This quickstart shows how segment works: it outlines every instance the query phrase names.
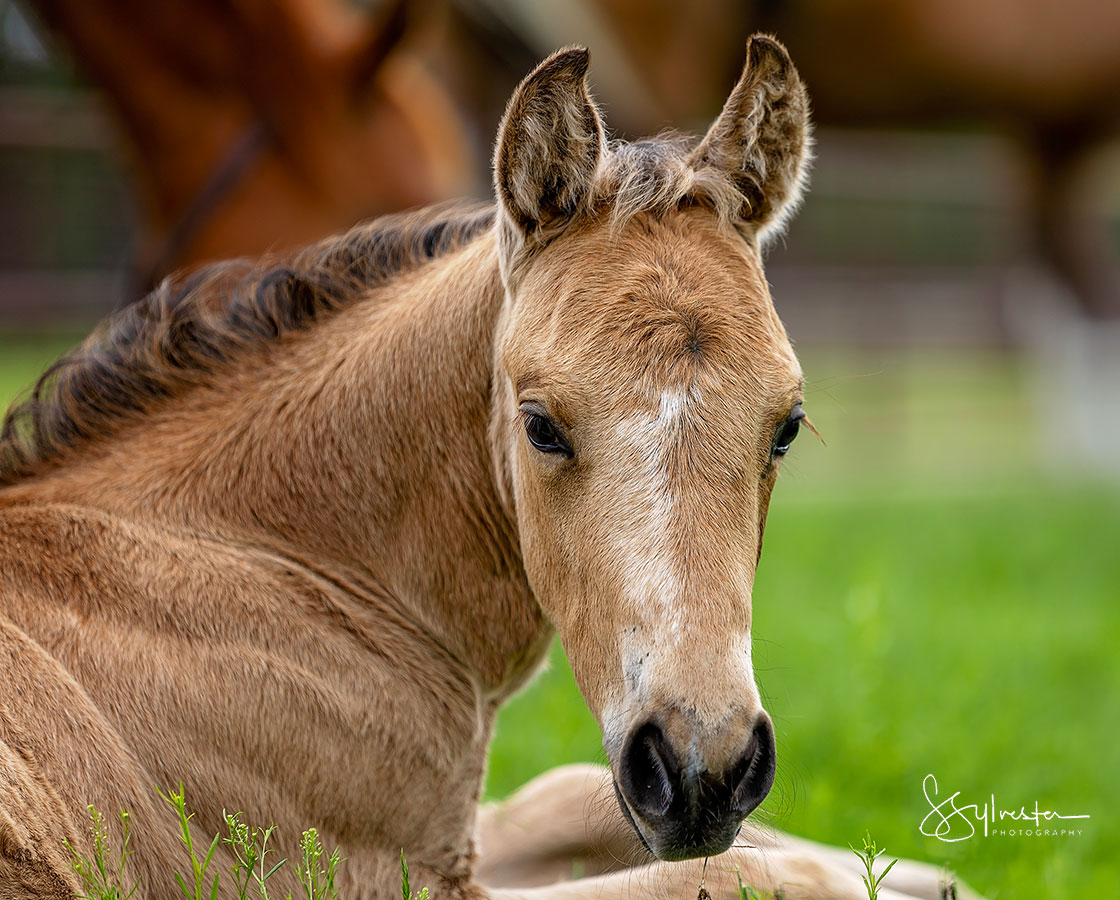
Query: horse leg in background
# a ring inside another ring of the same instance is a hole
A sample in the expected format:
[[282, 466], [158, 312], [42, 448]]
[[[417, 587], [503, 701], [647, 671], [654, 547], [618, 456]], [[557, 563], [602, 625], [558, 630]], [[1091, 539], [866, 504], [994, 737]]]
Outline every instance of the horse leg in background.
[[[610, 770], [602, 765], [576, 764], [554, 768], [526, 784], [507, 800], [480, 808], [478, 824], [479, 856], [475, 877], [492, 888], [529, 888], [649, 866], [653, 860], [622, 815], [617, 802]], [[832, 847], [779, 832], [755, 821], [746, 821], [733, 853], [764, 860], [781, 859], [794, 866], [797, 860], [857, 874], [863, 871], [861, 862], [849, 849]], [[941, 900], [944, 874], [935, 866], [900, 859], [883, 884], [909, 897]], [[711, 864], [722, 864], [718, 857]]]
[[1102, 122], [1089, 118], [1064, 124], [1038, 125], [1030, 143], [1032, 205], [1030, 211], [1035, 253], [1047, 269], [1029, 268], [1025, 280], [1008, 288], [1010, 323], [1027, 351], [1025, 368], [1033, 395], [1038, 445], [1048, 463], [1061, 472], [1074, 465], [1113, 479], [1120, 470], [1120, 397], [1098, 388], [1120, 379], [1120, 290], [1105, 210], [1100, 201], [1115, 163], [1106, 154], [1108, 133]]

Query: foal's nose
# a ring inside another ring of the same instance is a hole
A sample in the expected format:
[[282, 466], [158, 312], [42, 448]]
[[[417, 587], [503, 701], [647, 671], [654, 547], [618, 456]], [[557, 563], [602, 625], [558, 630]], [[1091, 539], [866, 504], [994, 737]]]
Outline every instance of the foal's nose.
[[652, 852], [662, 859], [682, 859], [719, 854], [731, 846], [745, 817], [765, 799], [772, 786], [776, 769], [776, 752], [772, 722], [766, 712], [759, 712], [747, 737], [744, 748], [731, 765], [716, 772], [707, 770], [701, 760], [696, 759], [696, 740], [688, 748], [675, 747], [659, 725], [651, 720], [632, 730], [625, 744], [619, 770], [619, 789], [631, 815], [641, 821], [634, 824]]

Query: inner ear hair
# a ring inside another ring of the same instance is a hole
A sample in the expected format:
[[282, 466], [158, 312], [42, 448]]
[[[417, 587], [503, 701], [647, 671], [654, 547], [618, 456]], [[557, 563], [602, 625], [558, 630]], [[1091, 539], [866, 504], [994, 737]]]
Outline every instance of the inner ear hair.
[[740, 219], [762, 237], [779, 231], [797, 206], [806, 183], [811, 144], [811, 130], [807, 92], [784, 46], [771, 36], [755, 35], [748, 41], [746, 66], [722, 111], [689, 159], [695, 169], [714, 168], [729, 179], [744, 197]]
[[560, 50], [540, 64], [520, 85], [511, 99], [501, 125], [495, 157], [495, 189], [504, 212], [524, 237], [575, 218], [587, 204], [605, 143], [602, 122], [585, 82], [591, 54], [583, 47]]

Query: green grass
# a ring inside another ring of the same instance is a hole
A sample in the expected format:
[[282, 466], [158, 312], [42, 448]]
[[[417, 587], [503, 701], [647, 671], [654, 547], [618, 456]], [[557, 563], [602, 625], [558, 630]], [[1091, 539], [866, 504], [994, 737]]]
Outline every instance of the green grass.
[[[190, 864], [190, 873], [184, 876], [175, 868], [173, 872], [183, 900], [216, 900], [223, 885], [232, 882], [237, 900], [281, 900], [278, 894], [270, 893], [269, 880], [289, 863], [287, 858], [275, 859], [279, 854], [268, 845], [276, 826], [262, 828], [242, 822], [242, 813], [225, 814], [227, 835], [200, 836], [193, 825], [184, 790], [181, 783], [177, 790], [158, 791], [158, 796], [175, 811], [185, 861]], [[120, 838], [111, 835], [103, 814], [94, 807], [89, 806], [92, 855], [88, 858], [67, 841], [63, 842], [82, 887], [74, 900], [129, 900], [141, 885], [125, 876], [130, 856], [131, 816], [126, 810], [118, 814]], [[290, 864], [295, 871], [302, 893], [302, 900], [341, 900], [335, 884], [339, 868], [344, 861], [337, 848], [328, 857], [315, 827], [303, 831], [299, 844], [300, 858]], [[401, 850], [402, 900], [428, 900], [427, 887], [415, 894], [411, 891], [407, 863]], [[216, 849], [222, 844], [230, 848], [234, 861], [228, 872], [214, 865]], [[294, 900], [290, 892], [282, 900]]]
[[[755, 664], [779, 741], [779, 781], [762, 813], [772, 824], [843, 848], [868, 831], [893, 854], [946, 865], [991, 898], [1113, 896], [1119, 883], [1120, 806], [1120, 494], [1114, 487], [1048, 479], [1039, 463], [1020, 361], [1006, 356], [942, 353], [867, 357], [819, 353], [809, 360], [806, 406], [829, 446], [801, 437], [776, 492], [754, 599]], [[551, 765], [578, 760], [602, 761], [599, 735], [557, 646], [549, 670], [500, 714], [486, 794], [499, 798]], [[1003, 810], [1024, 806], [1091, 815], [1075, 837], [978, 836], [952, 845], [920, 835], [919, 824], [928, 811], [921, 781], [935, 773], [943, 792], [962, 791], [961, 803], [984, 803], [992, 793]], [[68, 342], [0, 343], [0, 403], [8, 399]]]
[[0, 334], [0, 410], [5, 409], [12, 400], [32, 386], [37, 376], [59, 356], [77, 345], [82, 335], [56, 335], [52, 334], [12, 335]]
[[877, 900], [879, 887], [897, 862], [897, 858], [892, 860], [876, 872], [875, 866], [880, 857], [885, 854], [885, 848], [879, 848], [868, 832], [864, 837], [861, 849], [850, 847], [864, 867], [864, 873], [860, 875], [869, 900]]
[[68, 841], [64, 839], [63, 844], [69, 856], [71, 867], [82, 885], [82, 893], [76, 896], [75, 900], [130, 900], [139, 887], [139, 880], [130, 879], [126, 874], [127, 862], [134, 852], [129, 849], [132, 828], [131, 815], [126, 811], [121, 811], [118, 816], [120, 837], [110, 836], [110, 829], [102, 813], [90, 804], [88, 808], [90, 819], [89, 833], [91, 838], [92, 855], [86, 858]]

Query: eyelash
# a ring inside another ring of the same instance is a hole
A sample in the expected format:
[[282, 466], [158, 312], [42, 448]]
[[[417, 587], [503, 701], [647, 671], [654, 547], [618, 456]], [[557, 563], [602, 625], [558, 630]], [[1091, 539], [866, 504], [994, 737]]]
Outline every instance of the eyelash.
[[800, 404], [796, 404], [784, 422], [777, 428], [773, 441], [771, 455], [778, 458], [785, 456], [788, 452], [792, 443], [796, 438], [799, 432], [801, 423], [806, 417]]
[[561, 454], [570, 459], [575, 455], [571, 446], [561, 427], [546, 415], [532, 410], [522, 409], [526, 436], [531, 445], [539, 452], [549, 454]]

